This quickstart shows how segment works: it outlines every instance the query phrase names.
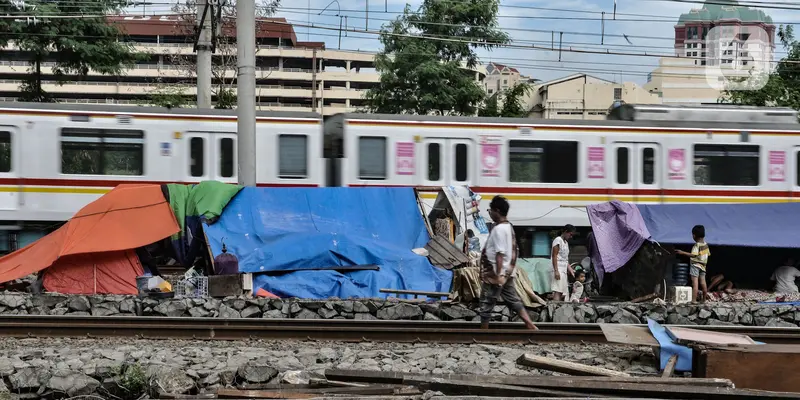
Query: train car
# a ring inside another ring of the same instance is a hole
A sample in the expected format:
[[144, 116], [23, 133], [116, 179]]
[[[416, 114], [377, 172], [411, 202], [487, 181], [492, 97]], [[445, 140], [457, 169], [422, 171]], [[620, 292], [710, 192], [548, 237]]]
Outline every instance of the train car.
[[539, 249], [525, 255], [548, 256], [550, 230], [570, 223], [587, 231], [589, 226], [585, 205], [617, 199], [637, 203], [697, 203], [788, 202], [800, 197], [800, 180], [798, 159], [800, 130], [796, 111], [788, 109], [736, 107], [722, 105], [685, 107], [620, 105], [612, 110], [605, 121], [519, 119], [360, 114], [343, 114], [331, 117], [325, 123], [329, 176], [337, 176], [336, 185], [355, 187], [376, 186], [416, 186], [430, 191], [422, 196], [429, 208], [435, 198], [434, 188], [445, 185], [469, 185], [487, 201], [495, 195], [505, 195], [512, 203], [510, 218], [520, 232], [522, 240]]
[[[47, 233], [54, 224], [68, 219], [79, 209], [120, 183], [194, 183], [209, 179], [237, 183], [237, 127], [235, 110], [191, 110], [133, 107], [45, 104], [7, 103], [0, 105], [0, 222], [0, 253], [20, 248]], [[257, 114], [257, 181], [259, 186], [292, 186], [315, 187], [324, 185], [324, 165], [319, 161], [322, 157], [321, 116], [311, 113], [271, 113]]]

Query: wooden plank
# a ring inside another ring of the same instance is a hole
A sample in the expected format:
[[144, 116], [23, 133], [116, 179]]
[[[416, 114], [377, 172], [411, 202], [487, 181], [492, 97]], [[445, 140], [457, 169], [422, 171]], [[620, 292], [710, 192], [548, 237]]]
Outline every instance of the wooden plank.
[[584, 376], [612, 376], [631, 377], [626, 373], [597, 367], [589, 366], [583, 364], [554, 359], [528, 354], [524, 354], [517, 359], [517, 363], [521, 365], [573, 375]]
[[450, 295], [450, 293], [440, 292], [430, 292], [422, 291], [404, 290], [384, 289], [380, 289], [380, 293], [404, 294], [411, 295], [420, 295], [428, 297], [439, 298], [448, 298]]
[[800, 346], [753, 345], [746, 348], [733, 347], [725, 348], [702, 348], [693, 352], [693, 375], [705, 378], [725, 377], [731, 380], [739, 388], [792, 392], [800, 392], [800, 369], [796, 366], [800, 365]]
[[218, 389], [217, 394], [218, 398], [225, 399], [310, 399], [318, 396], [314, 394], [301, 393], [291, 392], [284, 392], [280, 391], [276, 392], [272, 391], [246, 390], [230, 389]]
[[658, 347], [659, 343], [653, 336], [648, 327], [633, 326], [629, 326], [621, 324], [600, 324], [600, 327], [608, 341], [612, 343], [619, 343], [633, 345], [641, 345]]
[[428, 257], [432, 264], [448, 270], [461, 265], [469, 263], [469, 257], [447, 240], [438, 236], [433, 236], [431, 240], [426, 244], [425, 248], [429, 253]]
[[678, 357], [677, 355], [672, 355], [668, 360], [664, 370], [662, 374], [662, 378], [667, 378], [671, 377], [674, 371], [675, 367], [677, 363]]
[[559, 387], [566, 385], [593, 385], [599, 382], [607, 382], [637, 384], [658, 384], [663, 385], [667, 384], [727, 388], [733, 388], [733, 384], [730, 380], [715, 378], [711, 379], [695, 378], [690, 379], [682, 378], [636, 377], [602, 377], [582, 376], [578, 377], [570, 376], [518, 376], [486, 375], [438, 374], [409, 374], [394, 372], [350, 370], [329, 369], [324, 372], [328, 379], [336, 379], [340, 381], [370, 383], [390, 383], [401, 384], [404, 379], [412, 377], [433, 377], [446, 379], [476, 381], [490, 383], [518, 385], [518, 386], [545, 387], [552, 385]]
[[439, 378], [433, 378], [418, 377], [405, 380], [407, 383], [415, 385], [425, 390], [430, 390], [439, 391], [449, 395], [472, 395], [495, 396], [511, 396], [526, 397], [543, 396], [560, 397], [581, 395], [585, 393], [575, 391], [565, 390], [555, 390], [539, 388], [533, 388], [471, 381], [451, 380]]
[[705, 330], [700, 330], [688, 328], [666, 326], [666, 331], [675, 342], [679, 344], [684, 344], [699, 343], [717, 345], [748, 345], [757, 344], [749, 336], [730, 333], [724, 333]]
[[302, 271], [326, 271], [330, 270], [346, 272], [351, 271], [376, 270], [376, 271], [381, 269], [378, 265], [371, 264], [369, 265], [336, 266], [315, 267], [311, 268], [299, 268], [285, 269], [277, 271], [265, 271], [264, 274], [273, 275], [278, 275], [286, 273]]

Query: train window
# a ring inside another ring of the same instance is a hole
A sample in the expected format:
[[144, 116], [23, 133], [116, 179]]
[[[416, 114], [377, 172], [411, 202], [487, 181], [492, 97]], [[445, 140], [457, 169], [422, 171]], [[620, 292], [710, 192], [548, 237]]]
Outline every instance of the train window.
[[359, 137], [359, 178], [365, 180], [381, 180], [386, 179], [387, 173], [386, 148], [386, 138], [382, 137]]
[[617, 164], [616, 173], [616, 182], [619, 184], [629, 184], [629, 149], [624, 147], [618, 147], [616, 153], [616, 160]]
[[190, 158], [191, 162], [190, 169], [190, 173], [192, 177], [202, 177], [204, 174], [204, 155], [205, 139], [200, 137], [192, 137], [190, 140]]
[[285, 179], [302, 179], [308, 177], [307, 146], [307, 135], [279, 135], [279, 177]]
[[439, 181], [441, 178], [441, 145], [438, 143], [428, 143], [428, 181]]
[[11, 137], [11, 133], [6, 131], [0, 131], [0, 172], [4, 173], [11, 171], [12, 154]]
[[509, 143], [509, 182], [561, 183], [578, 183], [578, 142], [556, 141], [543, 141], [513, 140]]
[[143, 175], [144, 141], [144, 132], [134, 130], [111, 130], [76, 128], [62, 128], [61, 133], [61, 173], [66, 174], [107, 175]]
[[234, 162], [234, 140], [231, 138], [221, 138], [219, 143], [220, 153], [219, 159], [220, 171], [220, 176], [226, 178], [233, 177], [235, 169]]
[[456, 181], [460, 182], [464, 182], [468, 180], [468, 149], [466, 144], [460, 143], [455, 145], [455, 169]]
[[759, 186], [759, 145], [726, 145], [696, 144], [694, 148], [694, 184], [699, 185], [746, 186]]
[[655, 183], [655, 152], [653, 148], [642, 148], [642, 183], [645, 184], [650, 185]]

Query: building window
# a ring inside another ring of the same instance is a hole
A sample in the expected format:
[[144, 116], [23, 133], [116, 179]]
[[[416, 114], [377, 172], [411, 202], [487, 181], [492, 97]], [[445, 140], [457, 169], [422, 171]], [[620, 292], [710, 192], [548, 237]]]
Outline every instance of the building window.
[[144, 141], [144, 131], [124, 130], [110, 130], [75, 128], [63, 128], [61, 132], [61, 173], [66, 174], [99, 175], [143, 175]]
[[622, 88], [614, 88], [614, 100], [621, 100], [622, 98]]
[[728, 186], [759, 186], [759, 145], [721, 145], [699, 144], [694, 146], [694, 184], [699, 185]]
[[493, 93], [493, 89], [488, 89], [488, 94], [492, 94]]
[[742, 66], [746, 66], [748, 65], [748, 61], [743, 61], [741, 62]]
[[617, 184], [629, 184], [629, 148], [619, 147], [621, 148], [617, 148], [616, 155], [617, 169], [616, 180]]
[[441, 172], [441, 145], [438, 143], [428, 143], [428, 181], [439, 181], [441, 178], [440, 170]]
[[279, 177], [283, 179], [302, 179], [308, 177], [307, 154], [307, 135], [293, 135], [285, 134], [278, 137], [279, 145], [278, 147], [279, 151], [278, 155], [279, 161]]
[[507, 79], [504, 79], [503, 82], [504, 85], [508, 83]]
[[220, 151], [219, 164], [221, 177], [229, 178], [234, 176], [235, 171], [234, 140], [231, 138], [221, 138], [219, 144]]
[[198, 137], [192, 137], [190, 140], [189, 153], [190, 151], [190, 175], [193, 177], [200, 177], [204, 175], [204, 155], [205, 139]]
[[6, 131], [0, 131], [0, 172], [5, 173], [10, 172], [12, 168], [12, 142], [11, 133]]
[[643, 148], [642, 151], [642, 183], [648, 185], [654, 184], [655, 180], [655, 153], [653, 148]]
[[455, 145], [455, 173], [456, 181], [461, 182], [466, 182], [468, 179], [468, 148], [466, 144], [460, 143]]
[[359, 177], [363, 180], [384, 180], [387, 176], [386, 139], [383, 137], [359, 137]]
[[513, 140], [509, 143], [509, 182], [557, 183], [578, 183], [578, 142], [558, 141], [541, 141]]

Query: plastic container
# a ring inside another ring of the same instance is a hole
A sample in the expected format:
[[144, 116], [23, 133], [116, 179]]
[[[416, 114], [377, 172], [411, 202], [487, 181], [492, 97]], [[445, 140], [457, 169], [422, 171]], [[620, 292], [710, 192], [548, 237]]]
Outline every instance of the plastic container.
[[150, 276], [138, 276], [140, 277], [136, 277], [136, 283], [139, 296], [147, 296], [147, 293], [148, 281], [150, 278]]

